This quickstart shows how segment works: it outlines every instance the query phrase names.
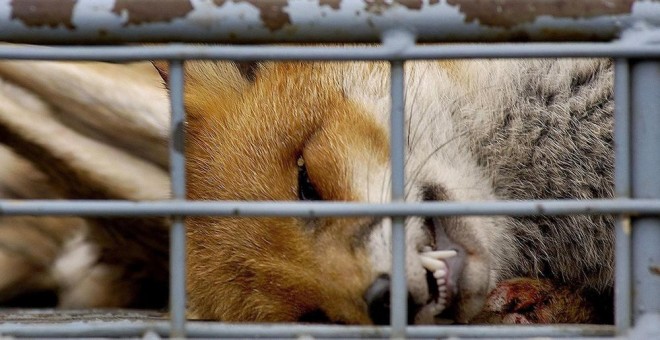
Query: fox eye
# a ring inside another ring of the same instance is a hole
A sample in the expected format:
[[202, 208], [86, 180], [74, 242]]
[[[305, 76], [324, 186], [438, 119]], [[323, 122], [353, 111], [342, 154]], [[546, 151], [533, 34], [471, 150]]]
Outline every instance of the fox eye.
[[297, 160], [298, 172], [298, 196], [299, 200], [310, 201], [314, 201], [321, 200], [321, 197], [310, 180], [305, 163], [303, 156], [299, 156]]

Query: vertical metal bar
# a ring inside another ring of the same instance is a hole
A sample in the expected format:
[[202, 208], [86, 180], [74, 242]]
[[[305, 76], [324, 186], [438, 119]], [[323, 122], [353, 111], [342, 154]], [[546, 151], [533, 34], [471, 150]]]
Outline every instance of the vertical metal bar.
[[[405, 100], [404, 95], [404, 63], [400, 61], [393, 61], [390, 63], [391, 69], [391, 115], [390, 120], [391, 140], [392, 194], [392, 202], [404, 201], [404, 158], [405, 154], [404, 147], [404, 119]], [[405, 258], [406, 254], [404, 217], [397, 217], [392, 219], [392, 257], [391, 306], [391, 314], [392, 336], [396, 338], [404, 338], [407, 321], [407, 296]]]
[[[391, 191], [393, 202], [403, 202], [405, 194], [405, 88], [404, 61], [393, 59], [390, 63], [390, 94], [391, 104], [390, 127], [390, 147], [392, 176], [391, 180], [392, 184]], [[391, 304], [390, 317], [392, 330], [391, 338], [405, 338], [408, 316], [408, 309], [407, 302], [408, 294], [406, 278], [406, 256], [405, 217], [394, 217], [392, 221], [392, 275], [390, 300]], [[393, 50], [402, 51], [415, 44], [415, 36], [410, 32], [400, 29], [384, 32], [382, 38], [383, 46]]]
[[[631, 104], [632, 112], [632, 145], [631, 170], [632, 196], [636, 198], [660, 198], [660, 153], [658, 149], [660, 142], [660, 62], [643, 60], [632, 63], [632, 100]], [[660, 313], [660, 216], [633, 218], [632, 239], [632, 254], [633, 266], [632, 270], [633, 284], [633, 317], [635, 325], [643, 314]]]
[[[628, 59], [617, 59], [615, 66], [615, 123], [614, 127], [615, 157], [615, 181], [616, 197], [621, 198], [630, 198], [630, 186], [630, 89], [629, 68]], [[631, 326], [631, 257], [630, 241], [631, 235], [630, 216], [622, 215], [617, 218], [615, 229], [615, 310], [615, 324], [619, 335], [625, 334]]]
[[[168, 84], [170, 89], [171, 109], [170, 154], [170, 170], [172, 194], [172, 200], [185, 200], [185, 167], [184, 144], [184, 127], [185, 115], [183, 97], [184, 80], [183, 75], [183, 61], [171, 60], [169, 64]], [[176, 338], [185, 337], [185, 304], [186, 300], [185, 273], [185, 230], [184, 217], [176, 216], [173, 220], [170, 237], [170, 304], [171, 326], [171, 337]]]

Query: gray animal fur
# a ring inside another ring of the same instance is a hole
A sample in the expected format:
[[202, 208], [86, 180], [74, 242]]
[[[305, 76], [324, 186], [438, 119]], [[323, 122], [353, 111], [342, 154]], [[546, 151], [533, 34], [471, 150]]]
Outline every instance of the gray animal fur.
[[[491, 125], [486, 129], [470, 126], [466, 131], [470, 136], [470, 148], [476, 156], [479, 164], [489, 171], [495, 193], [499, 199], [592, 199], [613, 197], [613, 102], [612, 89], [613, 69], [611, 60], [538, 60], [520, 64], [518, 96], [509, 96]], [[518, 250], [518, 260], [511, 263], [511, 272], [518, 276], [543, 276], [600, 290], [611, 288], [613, 284], [613, 218], [609, 216], [550, 217], [506, 218], [511, 225]]]

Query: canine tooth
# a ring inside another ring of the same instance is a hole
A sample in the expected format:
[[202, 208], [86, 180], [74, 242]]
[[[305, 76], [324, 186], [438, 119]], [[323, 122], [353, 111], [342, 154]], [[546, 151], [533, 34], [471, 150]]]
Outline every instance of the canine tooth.
[[445, 277], [447, 273], [446, 270], [445, 271], [443, 267], [443, 269], [439, 269], [434, 272], [433, 275], [436, 279], [440, 279]]
[[442, 259], [447, 259], [453, 257], [457, 255], [457, 251], [453, 250], [440, 250], [436, 251], [430, 251], [422, 253], [422, 255], [434, 258], [439, 260]]
[[422, 259], [428, 263], [432, 262], [434, 263], [434, 267], [432, 268], [439, 267], [436, 269], [431, 271], [434, 272], [438, 270], [446, 270], [446, 263], [444, 263], [444, 261], [436, 259], [436, 258], [425, 256], [423, 253], [419, 255]]
[[436, 272], [437, 270], [444, 269], [446, 268], [445, 264], [441, 261], [434, 258], [429, 257], [422, 255], [420, 258], [422, 265], [427, 269], [432, 272]]

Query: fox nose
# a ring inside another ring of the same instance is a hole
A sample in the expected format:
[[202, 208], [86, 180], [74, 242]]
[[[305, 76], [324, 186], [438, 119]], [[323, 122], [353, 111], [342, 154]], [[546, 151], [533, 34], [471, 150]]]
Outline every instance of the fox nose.
[[369, 316], [375, 325], [384, 325], [389, 324], [390, 320], [390, 277], [386, 274], [381, 274], [375, 279], [367, 290], [364, 297], [367, 303]]
[[[374, 280], [365, 293], [364, 298], [367, 303], [369, 316], [374, 324], [379, 325], [386, 325], [390, 324], [390, 284], [391, 282], [389, 274], [381, 274]], [[408, 309], [407, 314], [408, 324], [412, 323], [415, 314], [416, 308], [411, 295], [408, 293]]]

